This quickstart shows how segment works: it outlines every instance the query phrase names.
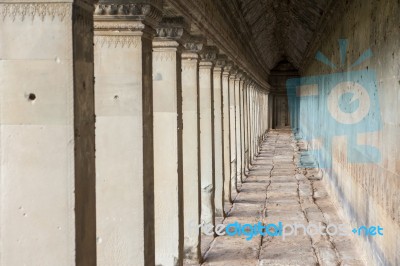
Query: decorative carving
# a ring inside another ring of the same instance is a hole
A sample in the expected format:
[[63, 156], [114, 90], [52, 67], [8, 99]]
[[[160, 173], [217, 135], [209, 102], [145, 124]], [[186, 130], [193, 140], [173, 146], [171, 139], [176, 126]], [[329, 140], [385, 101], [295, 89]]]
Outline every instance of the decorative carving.
[[185, 52], [181, 54], [182, 62], [182, 69], [184, 70], [188, 70], [197, 69], [198, 63], [198, 54], [194, 52]]
[[9, 3], [0, 4], [0, 13], [4, 22], [8, 17], [14, 22], [17, 18], [21, 21], [25, 21], [25, 18], [30, 18], [33, 22], [38, 16], [43, 22], [46, 17], [50, 17], [53, 21], [56, 17], [63, 21], [67, 16], [67, 18], [72, 16], [72, 3], [17, 3], [13, 4]]
[[235, 78], [238, 72], [238, 68], [237, 67], [233, 65], [231, 68], [230, 73], [230, 78]]
[[205, 46], [201, 53], [200, 54], [201, 60], [206, 61], [212, 61], [216, 60], [217, 56], [218, 50], [216, 47], [212, 46]]
[[231, 61], [227, 60], [226, 63], [226, 65], [224, 67], [223, 74], [228, 75], [229, 75], [230, 71], [232, 70], [233, 64]]
[[242, 70], [238, 69], [236, 75], [236, 79], [239, 80], [243, 78], [243, 74]]
[[156, 51], [158, 52], [153, 52], [153, 59], [156, 61], [172, 61], [176, 56], [176, 52], [170, 51]]
[[178, 39], [183, 36], [184, 30], [181, 28], [159, 28], [155, 30], [157, 31], [157, 37], [173, 39]]
[[130, 4], [123, 1], [116, 2], [108, 0], [106, 1], [100, 1], [95, 7], [94, 17], [95, 21], [119, 21], [117, 20], [130, 21], [134, 20], [141, 21], [146, 21], [146, 24], [149, 24], [154, 27], [159, 22], [162, 17], [162, 0], [138, 0], [132, 0]]
[[225, 55], [219, 55], [218, 54], [216, 63], [215, 67], [219, 68], [223, 68], [227, 63], [227, 56]]
[[195, 62], [197, 61], [198, 57], [197, 53], [191, 52], [186, 52], [182, 53], [181, 57], [183, 60], [187, 60], [189, 61], [193, 60]]
[[194, 52], [198, 52], [202, 50], [203, 46], [203, 43], [202, 43], [189, 42], [184, 44], [184, 48], [188, 51]]
[[124, 23], [122, 22], [96, 21], [96, 23], [94, 25], [94, 29], [99, 30], [125, 30], [129, 31], [136, 30], [142, 30], [146, 27], [145, 26], [143, 23], [135, 21], [128, 22]]
[[131, 1], [136, 3], [125, 3], [121, 1], [121, 3], [116, 3], [113, 1], [100, 1], [100, 3], [95, 6], [95, 15], [118, 16], [148, 16], [153, 17], [159, 13], [162, 7], [161, 1], [151, 1], [151, 3], [143, 1]]
[[128, 48], [133, 47], [137, 47], [139, 43], [140, 39], [140, 36], [133, 36], [111, 35], [108, 35], [104, 36], [95, 36], [94, 41], [95, 39], [95, 45], [99, 45], [102, 47], [105, 45], [110, 48], [112, 47], [117, 48], [119, 47], [124, 48], [124, 47]]
[[196, 53], [200, 52], [203, 48], [204, 44], [206, 41], [206, 39], [202, 37], [196, 36], [197, 37], [192, 36], [188, 38], [188, 39], [183, 45], [186, 51], [192, 52], [196, 52]]
[[161, 21], [156, 30], [157, 31], [157, 35], [155, 35], [159, 38], [164, 38], [176, 40], [182, 40], [180, 41], [187, 39], [189, 35], [188, 36], [187, 29], [189, 28], [183, 17], [164, 17]]

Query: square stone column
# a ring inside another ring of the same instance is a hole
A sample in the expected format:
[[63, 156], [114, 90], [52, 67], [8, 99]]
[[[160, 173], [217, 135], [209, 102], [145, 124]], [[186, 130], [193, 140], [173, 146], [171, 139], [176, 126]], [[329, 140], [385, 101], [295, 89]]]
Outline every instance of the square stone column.
[[223, 149], [224, 171], [224, 202], [232, 202], [231, 195], [231, 169], [230, 138], [231, 135], [230, 130], [230, 108], [229, 101], [230, 97], [229, 80], [229, 74], [231, 70], [232, 66], [231, 62], [227, 62], [223, 70], [222, 75], [222, 93], [223, 125]]
[[215, 174], [215, 213], [216, 217], [224, 217], [224, 174], [223, 141], [223, 126], [222, 103], [222, 70], [226, 62], [226, 56], [220, 55], [217, 61], [213, 71], [213, 105], [214, 127], [214, 152]]
[[233, 201], [235, 192], [237, 194], [237, 173], [236, 169], [237, 161], [237, 154], [236, 144], [237, 146], [236, 137], [236, 121], [235, 116], [236, 116], [235, 93], [235, 84], [237, 69], [233, 68], [231, 71], [229, 78], [229, 103], [230, 109], [229, 113], [230, 121], [230, 141], [231, 173], [230, 179], [231, 185], [231, 201]]
[[179, 42], [185, 33], [186, 25], [183, 18], [164, 18], [157, 28], [157, 36], [153, 42], [153, 72], [154, 140], [155, 212], [155, 265], [181, 265], [183, 258], [184, 227], [183, 208], [183, 169], [182, 146], [182, 103], [181, 54], [182, 48]]
[[250, 160], [250, 164], [253, 162], [255, 151], [256, 134], [255, 131], [255, 91], [254, 84], [253, 84], [250, 89], [250, 100], [249, 98], [250, 106], [250, 123], [251, 121], [250, 130], [251, 130], [250, 135], [250, 152], [249, 156]]
[[96, 265], [95, 175], [93, 59], [93, 1], [35, 1], [28, 2], [24, 1], [1, 1], [0, 6], [1, 21], [0, 26], [0, 153], [1, 162], [0, 175], [1, 218], [0, 235], [0, 265], [41, 265], [45, 266], [62, 265]]
[[252, 107], [251, 98], [252, 88], [251, 90], [252, 84], [252, 82], [251, 79], [247, 87], [247, 100], [246, 98], [247, 104], [247, 127], [248, 135], [247, 140], [248, 152], [247, 154], [248, 166], [250, 169], [251, 163], [251, 155], [250, 157], [252, 150], [251, 142], [252, 136], [252, 129], [251, 131], [252, 123], [251, 117]]
[[255, 115], [255, 138], [256, 136], [255, 143], [255, 152], [254, 157], [256, 157], [259, 151], [260, 132], [260, 101], [259, 92], [259, 88], [257, 88], [255, 92], [255, 110], [256, 108]]
[[246, 73], [243, 73], [240, 83], [239, 95], [239, 99], [240, 103], [239, 102], [240, 108], [240, 135], [241, 143], [240, 141], [241, 147], [241, 167], [240, 176], [241, 182], [243, 182], [245, 178], [245, 128], [244, 121], [245, 117], [244, 102], [244, 97]]
[[214, 175], [214, 165], [213, 120], [213, 72], [214, 60], [216, 59], [217, 51], [214, 47], [206, 46], [201, 53], [201, 59], [199, 67], [199, 96], [200, 118], [200, 154], [201, 176], [201, 221], [207, 224], [215, 225], [215, 211], [214, 194], [215, 196]]
[[248, 174], [249, 170], [249, 162], [248, 158], [249, 150], [248, 141], [249, 135], [248, 110], [248, 92], [249, 80], [247, 77], [244, 84], [243, 93], [243, 136], [244, 134], [243, 141], [243, 149], [244, 149], [243, 153], [244, 161], [243, 159], [244, 167], [244, 174]]
[[257, 142], [258, 144], [258, 117], [257, 119], [258, 113], [258, 93], [257, 88], [255, 88], [254, 93], [253, 99], [254, 103], [254, 131], [253, 148], [253, 152], [252, 157], [254, 160], [256, 156], [258, 151]]
[[200, 196], [200, 185], [199, 148], [199, 136], [198, 115], [198, 68], [199, 58], [198, 53], [202, 48], [203, 44], [199, 41], [191, 40], [185, 44], [185, 50], [182, 54], [182, 110], [183, 128], [182, 132], [183, 136], [183, 191], [184, 209], [183, 213], [184, 217], [184, 258], [186, 263], [199, 263], [201, 259], [200, 240], [200, 227], [199, 229], [201, 211]]
[[242, 182], [242, 160], [241, 133], [241, 106], [240, 102], [241, 96], [241, 90], [243, 73], [239, 72], [236, 76], [235, 83], [235, 120], [236, 126], [235, 130], [236, 134], [236, 182], [239, 184], [243, 183]]
[[161, 17], [161, 1], [153, 1], [141, 2], [136, 0], [127, 5], [122, 1], [100, 1], [95, 10], [95, 64], [96, 134], [96, 176], [97, 246], [98, 265], [154, 265], [154, 189], [153, 142], [153, 100], [152, 71], [152, 40], [156, 32], [154, 26]]

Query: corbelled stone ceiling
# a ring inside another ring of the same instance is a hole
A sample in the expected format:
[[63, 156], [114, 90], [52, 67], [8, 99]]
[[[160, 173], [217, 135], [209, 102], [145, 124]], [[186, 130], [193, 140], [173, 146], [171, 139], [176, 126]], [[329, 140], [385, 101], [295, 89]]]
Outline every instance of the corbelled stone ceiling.
[[239, 65], [243, 65], [261, 84], [270, 76], [272, 70], [281, 62], [288, 62], [294, 67], [300, 70], [304, 59], [308, 59], [313, 47], [313, 41], [324, 29], [324, 23], [328, 20], [336, 1], [330, 0], [165, 0], [164, 5], [164, 16], [183, 16], [191, 22], [191, 34], [197, 35], [207, 33], [207, 42], [218, 46], [221, 52], [227, 53], [230, 58], [234, 58], [240, 61]]
[[[237, 0], [242, 14], [247, 24], [248, 30], [251, 32], [252, 40], [267, 69], [271, 70], [282, 60], [288, 60], [294, 67], [299, 68], [308, 46], [311, 41], [316, 30], [331, 1], [332, 0]], [[226, 2], [232, 5], [236, 0]]]

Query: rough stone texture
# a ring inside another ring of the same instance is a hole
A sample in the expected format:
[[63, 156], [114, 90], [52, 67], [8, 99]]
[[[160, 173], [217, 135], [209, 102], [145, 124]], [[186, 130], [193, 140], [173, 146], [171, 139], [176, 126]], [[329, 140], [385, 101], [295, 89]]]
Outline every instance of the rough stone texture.
[[[286, 223], [295, 223], [304, 225], [320, 223], [324, 225], [332, 223], [344, 223], [327, 192], [322, 181], [310, 181], [302, 175], [303, 169], [298, 169], [294, 156], [297, 152], [293, 145], [294, 141], [289, 131], [271, 131], [261, 146], [260, 151], [247, 177], [244, 181], [228, 215], [223, 221], [224, 224], [236, 222], [254, 224], [260, 221], [264, 224], [281, 222]], [[277, 237], [267, 236], [263, 237], [258, 235], [247, 241], [244, 236], [217, 236], [211, 244], [210, 249], [204, 247], [205, 259], [202, 265], [274, 265], [278, 266], [287, 265], [365, 265], [364, 256], [357, 248], [353, 236], [339, 236], [303, 235], [303, 229], [299, 227], [297, 236]]]
[[[371, 257], [367, 260], [374, 264], [400, 265], [400, 240], [395, 232], [400, 232], [400, 151], [398, 143], [400, 132], [400, 107], [399, 103], [400, 99], [400, 41], [397, 35], [400, 23], [400, 5], [398, 1], [389, 1], [357, 0], [355, 1], [338, 1], [338, 5], [331, 18], [329, 23], [319, 39], [312, 54], [319, 50], [336, 65], [340, 65], [340, 57], [338, 39], [348, 39], [347, 60], [341, 69], [333, 70], [329, 67], [315, 60], [305, 63], [302, 67], [303, 76], [362, 70], [370, 70], [376, 72], [382, 127], [378, 134], [358, 134], [359, 141], [366, 140], [379, 149], [381, 156], [381, 163], [357, 164], [348, 162], [345, 153], [345, 138], [338, 139], [333, 152], [333, 171], [323, 177], [323, 181], [330, 185], [332, 193], [342, 205], [346, 214], [351, 220], [353, 225], [381, 225], [384, 229], [384, 238], [363, 238], [361, 242], [363, 248], [370, 251]], [[373, 55], [361, 64], [353, 68], [349, 67], [370, 47]]]

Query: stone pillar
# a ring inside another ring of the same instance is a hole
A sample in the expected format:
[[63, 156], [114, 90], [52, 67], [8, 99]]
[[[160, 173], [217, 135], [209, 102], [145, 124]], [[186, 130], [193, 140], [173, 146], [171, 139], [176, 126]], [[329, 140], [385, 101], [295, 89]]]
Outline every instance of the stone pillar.
[[248, 141], [249, 133], [248, 112], [248, 93], [249, 79], [247, 78], [244, 85], [243, 92], [243, 130], [244, 128], [243, 134], [244, 138], [243, 139], [243, 155], [244, 161], [243, 159], [244, 165], [244, 174], [246, 174], [249, 172], [248, 157], [249, 152]]
[[205, 223], [214, 225], [215, 210], [214, 197], [214, 171], [213, 138], [213, 119], [212, 112], [213, 108], [212, 104], [213, 92], [213, 62], [216, 58], [217, 51], [212, 47], [208, 46], [201, 52], [201, 60], [199, 66], [199, 89], [200, 123], [200, 154], [201, 176], [201, 221]]
[[259, 122], [260, 128], [259, 127], [260, 133], [260, 141], [261, 141], [263, 137], [264, 127], [263, 120], [264, 108], [263, 104], [264, 98], [264, 93], [260, 88], [259, 98], [260, 114], [259, 118]]
[[256, 157], [258, 153], [258, 145], [260, 137], [260, 124], [259, 113], [260, 115], [259, 94], [258, 88], [257, 86], [255, 93], [255, 98], [254, 96], [255, 104], [255, 116], [254, 120], [255, 130], [254, 152], [255, 152], [253, 156]]
[[[263, 136], [263, 129], [264, 131], [263, 122], [263, 105], [264, 93], [260, 88], [259, 95], [259, 107], [260, 105], [259, 112], [259, 131], [260, 137], [259, 144], [260, 142], [262, 140]], [[259, 146], [261, 145], [257, 145]]]
[[248, 163], [250, 168], [252, 161], [252, 153], [253, 149], [252, 145], [253, 133], [253, 115], [252, 117], [253, 111], [253, 104], [252, 100], [253, 92], [253, 83], [252, 81], [249, 85], [248, 90], [248, 129], [249, 133], [248, 142]]
[[252, 132], [251, 137], [251, 152], [250, 157], [251, 163], [254, 159], [254, 155], [256, 154], [256, 137], [257, 139], [256, 132], [256, 91], [255, 86], [254, 84], [252, 88], [251, 99], [251, 103], [252, 107], [251, 114], [252, 125], [251, 130]]
[[214, 127], [214, 148], [215, 182], [215, 213], [216, 217], [224, 217], [224, 173], [223, 150], [223, 135], [222, 128], [223, 124], [222, 115], [222, 69], [226, 62], [225, 57], [221, 55], [216, 62], [213, 72], [213, 105]]
[[258, 86], [257, 90], [256, 97], [256, 132], [257, 136], [256, 145], [256, 152], [255, 157], [259, 152], [259, 151], [260, 145], [259, 147], [261, 131], [260, 128], [260, 109], [260, 90]]
[[229, 96], [230, 91], [229, 84], [229, 72], [231, 71], [232, 65], [230, 62], [227, 62], [227, 65], [224, 67], [222, 75], [222, 98], [223, 104], [222, 102], [223, 114], [223, 148], [224, 170], [224, 201], [231, 202], [231, 164], [230, 143], [230, 109], [229, 100], [230, 94]]
[[267, 115], [266, 117], [267, 113], [267, 94], [264, 90], [263, 97], [263, 137], [264, 139], [265, 135], [267, 129], [266, 122]]
[[241, 147], [241, 173], [240, 177], [242, 182], [244, 181], [245, 177], [245, 128], [244, 121], [245, 117], [244, 102], [244, 94], [246, 82], [245, 83], [246, 76], [245, 72], [241, 78], [239, 91], [240, 99], [240, 127]]
[[271, 94], [269, 96], [269, 113], [268, 117], [269, 123], [269, 128], [272, 129], [274, 128], [274, 96], [275, 95]]
[[236, 168], [236, 132], [235, 105], [235, 81], [237, 72], [237, 68], [232, 68], [229, 78], [229, 103], [230, 109], [229, 113], [230, 119], [230, 146], [231, 168], [231, 175], [230, 179], [231, 185], [231, 199], [233, 202], [234, 196], [233, 194], [237, 192], [237, 184], [236, 179], [237, 181]]
[[[131, 5], [109, 1], [100, 1], [95, 10], [95, 37], [94, 41], [95, 53], [96, 147], [96, 176], [97, 248], [98, 265], [132, 265], [133, 261], [141, 265], [154, 264], [154, 191], [153, 148], [152, 49], [155, 21], [161, 18], [161, 8], [160, 1], [150, 1], [141, 9], [142, 3], [135, 1]], [[118, 8], [128, 13], [124, 14], [117, 13]], [[144, 13], [138, 15], [137, 10]]]
[[241, 98], [240, 91], [241, 91], [243, 72], [238, 72], [240, 73], [236, 76], [235, 83], [235, 112], [236, 134], [236, 182], [239, 184], [243, 183], [242, 182], [242, 156], [241, 149], [242, 151], [241, 142], [241, 113], [240, 96]]
[[182, 18], [163, 18], [157, 29], [157, 36], [153, 41], [153, 67], [154, 141], [155, 218], [155, 265], [181, 265], [183, 254], [183, 179], [182, 152], [182, 98], [181, 75], [181, 48], [178, 42], [185, 33], [186, 25]]
[[183, 128], [182, 132], [183, 136], [183, 180], [184, 218], [184, 258], [188, 263], [192, 262], [197, 263], [201, 260], [200, 241], [200, 229], [196, 226], [200, 224], [201, 207], [200, 209], [200, 192], [199, 143], [198, 110], [198, 53], [202, 48], [202, 43], [195, 40], [191, 40], [185, 44], [185, 50], [182, 56], [182, 108]]
[[0, 29], [0, 104], [1, 108], [0, 127], [0, 156], [1, 160], [0, 193], [1, 198], [0, 255], [0, 265], [57, 265], [61, 262], [65, 265], [96, 265], [95, 176], [93, 58], [93, 1], [53, 1], [46, 3], [34, 0], [27, 3], [20, 1], [1, 1], [0, 6], [2, 17]]

